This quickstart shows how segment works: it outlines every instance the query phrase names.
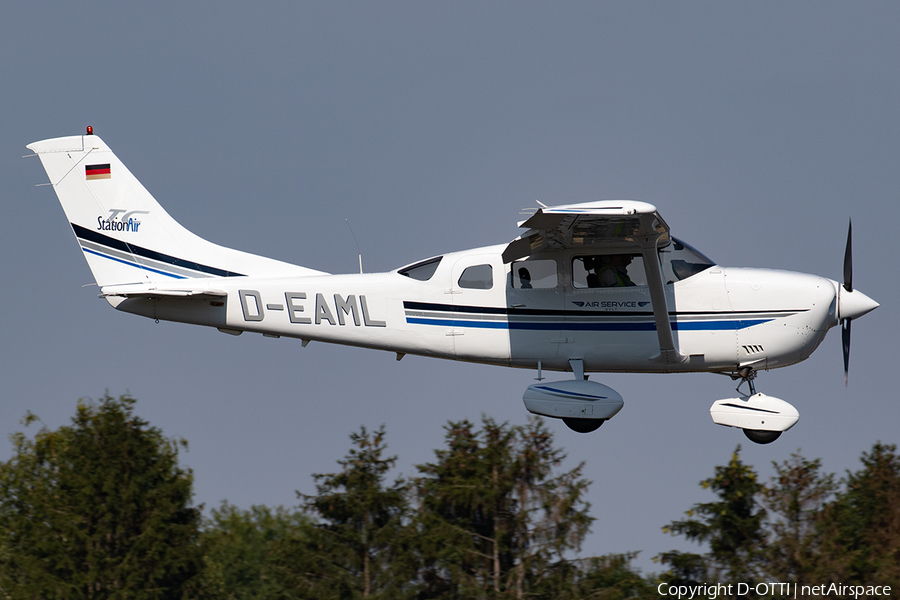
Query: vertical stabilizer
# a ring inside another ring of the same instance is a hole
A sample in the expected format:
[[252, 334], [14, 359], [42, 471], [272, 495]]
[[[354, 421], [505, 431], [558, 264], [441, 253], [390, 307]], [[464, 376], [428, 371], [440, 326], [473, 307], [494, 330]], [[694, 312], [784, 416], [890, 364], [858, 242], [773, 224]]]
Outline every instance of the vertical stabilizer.
[[180, 225], [168, 214], [99, 137], [91, 135], [58, 138], [32, 143], [27, 147], [39, 156], [99, 286], [130, 284], [169, 284], [179, 279], [252, 276], [268, 277], [313, 275], [320, 272], [216, 245], [197, 236]]

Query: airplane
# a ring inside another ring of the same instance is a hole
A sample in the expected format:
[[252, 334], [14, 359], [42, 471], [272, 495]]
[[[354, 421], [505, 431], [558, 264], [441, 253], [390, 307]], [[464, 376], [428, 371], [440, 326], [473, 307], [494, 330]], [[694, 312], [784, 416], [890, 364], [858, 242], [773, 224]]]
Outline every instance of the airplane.
[[[771, 443], [800, 419], [797, 409], [784, 400], [755, 391], [756, 373], [792, 365], [809, 358], [831, 328], [841, 324], [845, 379], [848, 373], [851, 322], [880, 305], [852, 286], [851, 227], [848, 231], [842, 283], [818, 276], [778, 270], [722, 267], [672, 233], [654, 205], [640, 201], [618, 200], [535, 207], [519, 227], [526, 230], [511, 242], [429, 257], [386, 273], [332, 274], [216, 245], [186, 230], [169, 215], [89, 126], [86, 134], [43, 140], [26, 146], [40, 158], [100, 290], [100, 296], [118, 310], [154, 319], [214, 327], [226, 334], [258, 333], [267, 336], [341, 344], [395, 352], [398, 361], [408, 354], [536, 370], [538, 383], [528, 386], [522, 398], [528, 412], [562, 420], [573, 432], [591, 433], [620, 411], [625, 402], [618, 391], [588, 378], [591, 373], [719, 373], [738, 381], [738, 397], [715, 401], [709, 412], [714, 423], [740, 429], [753, 443]], [[572, 373], [569, 379], [545, 383], [544, 371]]]

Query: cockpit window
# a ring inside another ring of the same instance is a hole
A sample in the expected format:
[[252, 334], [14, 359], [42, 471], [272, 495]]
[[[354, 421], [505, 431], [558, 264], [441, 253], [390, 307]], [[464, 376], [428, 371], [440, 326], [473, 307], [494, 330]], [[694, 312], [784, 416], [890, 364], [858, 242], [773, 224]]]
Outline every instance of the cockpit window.
[[399, 274], [419, 281], [427, 281], [433, 276], [443, 257], [437, 256], [397, 270]]
[[703, 254], [688, 244], [673, 237], [672, 243], [659, 251], [663, 272], [663, 276], [667, 283], [683, 280], [691, 276], [701, 272], [715, 265], [715, 263]]
[[647, 285], [646, 277], [641, 256], [632, 254], [613, 254], [607, 255], [576, 256], [572, 260], [572, 286], [579, 289], [584, 288], [626, 287]]

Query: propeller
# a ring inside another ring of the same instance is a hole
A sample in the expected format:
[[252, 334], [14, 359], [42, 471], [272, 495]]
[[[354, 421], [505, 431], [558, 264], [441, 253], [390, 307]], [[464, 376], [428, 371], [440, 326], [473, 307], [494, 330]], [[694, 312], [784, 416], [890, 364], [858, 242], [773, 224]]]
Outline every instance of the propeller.
[[[843, 269], [843, 288], [848, 292], [853, 292], [852, 283], [852, 218], [849, 223], [847, 241], [845, 251]], [[851, 326], [852, 318], [847, 318], [842, 320], [842, 337], [843, 359], [845, 379], [845, 386], [848, 386], [849, 361]]]
[[853, 290], [852, 277], [852, 220], [848, 228], [848, 233], [844, 259], [843, 272], [844, 283], [838, 288], [838, 317], [842, 327], [842, 339], [845, 385], [848, 381], [850, 345], [851, 322], [877, 308], [879, 304], [858, 290]]
[[850, 345], [851, 319], [845, 319], [842, 325], [842, 336], [843, 358], [845, 381], [845, 387], [848, 386], [849, 358]]
[[849, 292], [853, 292], [852, 281], [852, 220], [849, 221], [847, 241], [845, 250], [843, 270], [843, 276], [844, 280], [843, 287]]

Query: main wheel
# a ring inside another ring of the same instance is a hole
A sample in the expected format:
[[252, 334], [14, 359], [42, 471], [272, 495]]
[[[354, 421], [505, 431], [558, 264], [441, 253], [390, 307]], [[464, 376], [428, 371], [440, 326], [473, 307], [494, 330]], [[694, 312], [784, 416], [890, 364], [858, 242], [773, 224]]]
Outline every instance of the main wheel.
[[589, 433], [598, 429], [603, 424], [604, 419], [569, 418], [568, 418], [562, 418], [567, 427], [576, 432], [581, 433]]
[[782, 433], [781, 431], [769, 431], [759, 430], [743, 429], [745, 436], [752, 441], [758, 444], [768, 444], [778, 439]]

